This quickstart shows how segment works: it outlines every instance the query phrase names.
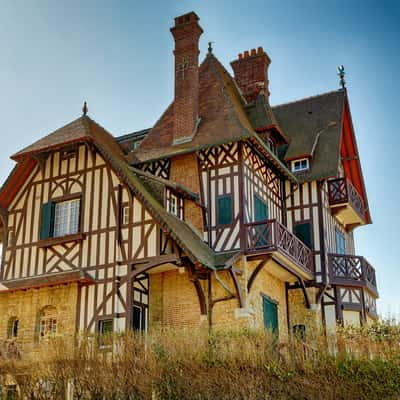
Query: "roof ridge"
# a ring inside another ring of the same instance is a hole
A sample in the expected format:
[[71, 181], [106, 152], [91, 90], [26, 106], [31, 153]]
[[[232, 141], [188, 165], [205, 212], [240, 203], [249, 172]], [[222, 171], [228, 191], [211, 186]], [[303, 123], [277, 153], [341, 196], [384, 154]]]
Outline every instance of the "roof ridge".
[[147, 132], [151, 130], [151, 126], [150, 128], [147, 128], [136, 131], [133, 131], [133, 132], [121, 135], [115, 136], [113, 137], [118, 141], [122, 141], [126, 139], [130, 139], [130, 138], [143, 133]]
[[343, 91], [340, 89], [336, 90], [334, 90], [327, 92], [311, 96], [308, 96], [300, 99], [287, 102], [276, 105], [271, 106], [271, 108], [275, 109], [277, 108], [284, 107], [290, 105], [308, 100], [311, 100], [320, 97], [335, 93], [339, 93]]

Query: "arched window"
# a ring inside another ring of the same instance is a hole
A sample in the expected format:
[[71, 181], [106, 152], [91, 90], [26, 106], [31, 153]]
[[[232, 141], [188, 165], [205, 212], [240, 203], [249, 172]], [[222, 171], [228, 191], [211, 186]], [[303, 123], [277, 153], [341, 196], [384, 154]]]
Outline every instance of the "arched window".
[[12, 317], [8, 320], [7, 329], [7, 337], [8, 339], [12, 339], [18, 337], [18, 331], [19, 321], [17, 317]]
[[39, 315], [39, 327], [38, 325], [39, 340], [47, 338], [57, 333], [57, 317], [56, 308], [52, 306], [47, 306], [42, 309]]

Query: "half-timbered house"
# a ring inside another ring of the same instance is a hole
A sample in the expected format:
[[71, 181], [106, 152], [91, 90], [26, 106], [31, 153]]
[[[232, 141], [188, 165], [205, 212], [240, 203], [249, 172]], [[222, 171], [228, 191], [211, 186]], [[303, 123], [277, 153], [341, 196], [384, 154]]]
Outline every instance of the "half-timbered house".
[[375, 318], [377, 292], [374, 268], [361, 256], [355, 254], [353, 229], [371, 222], [346, 88], [276, 106], [270, 106], [268, 72], [270, 59], [261, 47], [245, 52], [232, 62], [233, 76], [220, 63], [210, 48], [200, 66], [198, 41], [202, 31], [196, 14], [192, 12], [176, 18], [171, 32], [175, 41], [175, 93], [173, 101], [152, 128], [118, 137], [112, 135], [87, 115], [86, 106], [82, 116], [13, 155], [16, 164], [0, 191], [0, 215], [3, 250], [0, 277], [0, 341], [7, 343], [16, 343], [27, 352], [51, 334], [70, 335], [83, 331], [100, 333], [133, 329], [146, 331], [164, 326], [199, 328], [269, 327], [284, 338], [295, 329], [309, 335], [326, 329], [334, 330], [337, 323], [361, 324]]

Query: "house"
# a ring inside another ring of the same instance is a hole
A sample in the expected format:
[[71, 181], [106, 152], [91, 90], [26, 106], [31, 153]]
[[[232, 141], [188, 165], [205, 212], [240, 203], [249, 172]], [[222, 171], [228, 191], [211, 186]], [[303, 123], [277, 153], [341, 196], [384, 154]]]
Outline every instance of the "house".
[[261, 47], [245, 52], [232, 62], [233, 77], [220, 62], [210, 48], [199, 66], [199, 39], [202, 33], [198, 16], [191, 12], [176, 18], [171, 30], [175, 43], [175, 93], [173, 101], [152, 128], [116, 137], [88, 116], [86, 105], [82, 116], [13, 155], [16, 164], [0, 191], [0, 217], [3, 248], [0, 281], [0, 342], [16, 344], [24, 351], [30, 351], [45, 338], [54, 334], [71, 335], [81, 331], [104, 333], [132, 329], [145, 331], [165, 326], [213, 329], [243, 327], [270, 328], [283, 338], [295, 330], [310, 335], [327, 330], [334, 332], [337, 323], [364, 324], [377, 318], [375, 301], [378, 296], [374, 269], [365, 258], [354, 254], [353, 230], [371, 221], [346, 88], [276, 106], [270, 105], [268, 71], [271, 60]]

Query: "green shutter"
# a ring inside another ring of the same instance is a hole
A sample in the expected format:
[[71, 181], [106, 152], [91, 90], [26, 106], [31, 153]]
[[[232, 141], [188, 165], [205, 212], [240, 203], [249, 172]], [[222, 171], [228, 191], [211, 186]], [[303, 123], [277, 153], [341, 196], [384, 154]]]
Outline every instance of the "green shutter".
[[263, 201], [259, 196], [255, 195], [254, 196], [254, 218], [255, 222], [260, 221], [267, 220], [268, 218], [268, 211], [266, 202]]
[[54, 203], [50, 202], [49, 202], [42, 205], [41, 221], [40, 238], [41, 239], [45, 239], [49, 238], [53, 236], [54, 218]]
[[294, 234], [305, 244], [311, 249], [312, 247], [311, 229], [311, 225], [308, 221], [307, 223], [303, 223], [297, 224], [294, 227]]
[[226, 225], [231, 223], [232, 221], [232, 199], [231, 195], [226, 195], [228, 196], [219, 197], [218, 200], [218, 225]]
[[278, 334], [278, 314], [277, 305], [266, 297], [263, 296], [263, 313], [264, 325], [266, 329], [270, 329], [274, 333]]

